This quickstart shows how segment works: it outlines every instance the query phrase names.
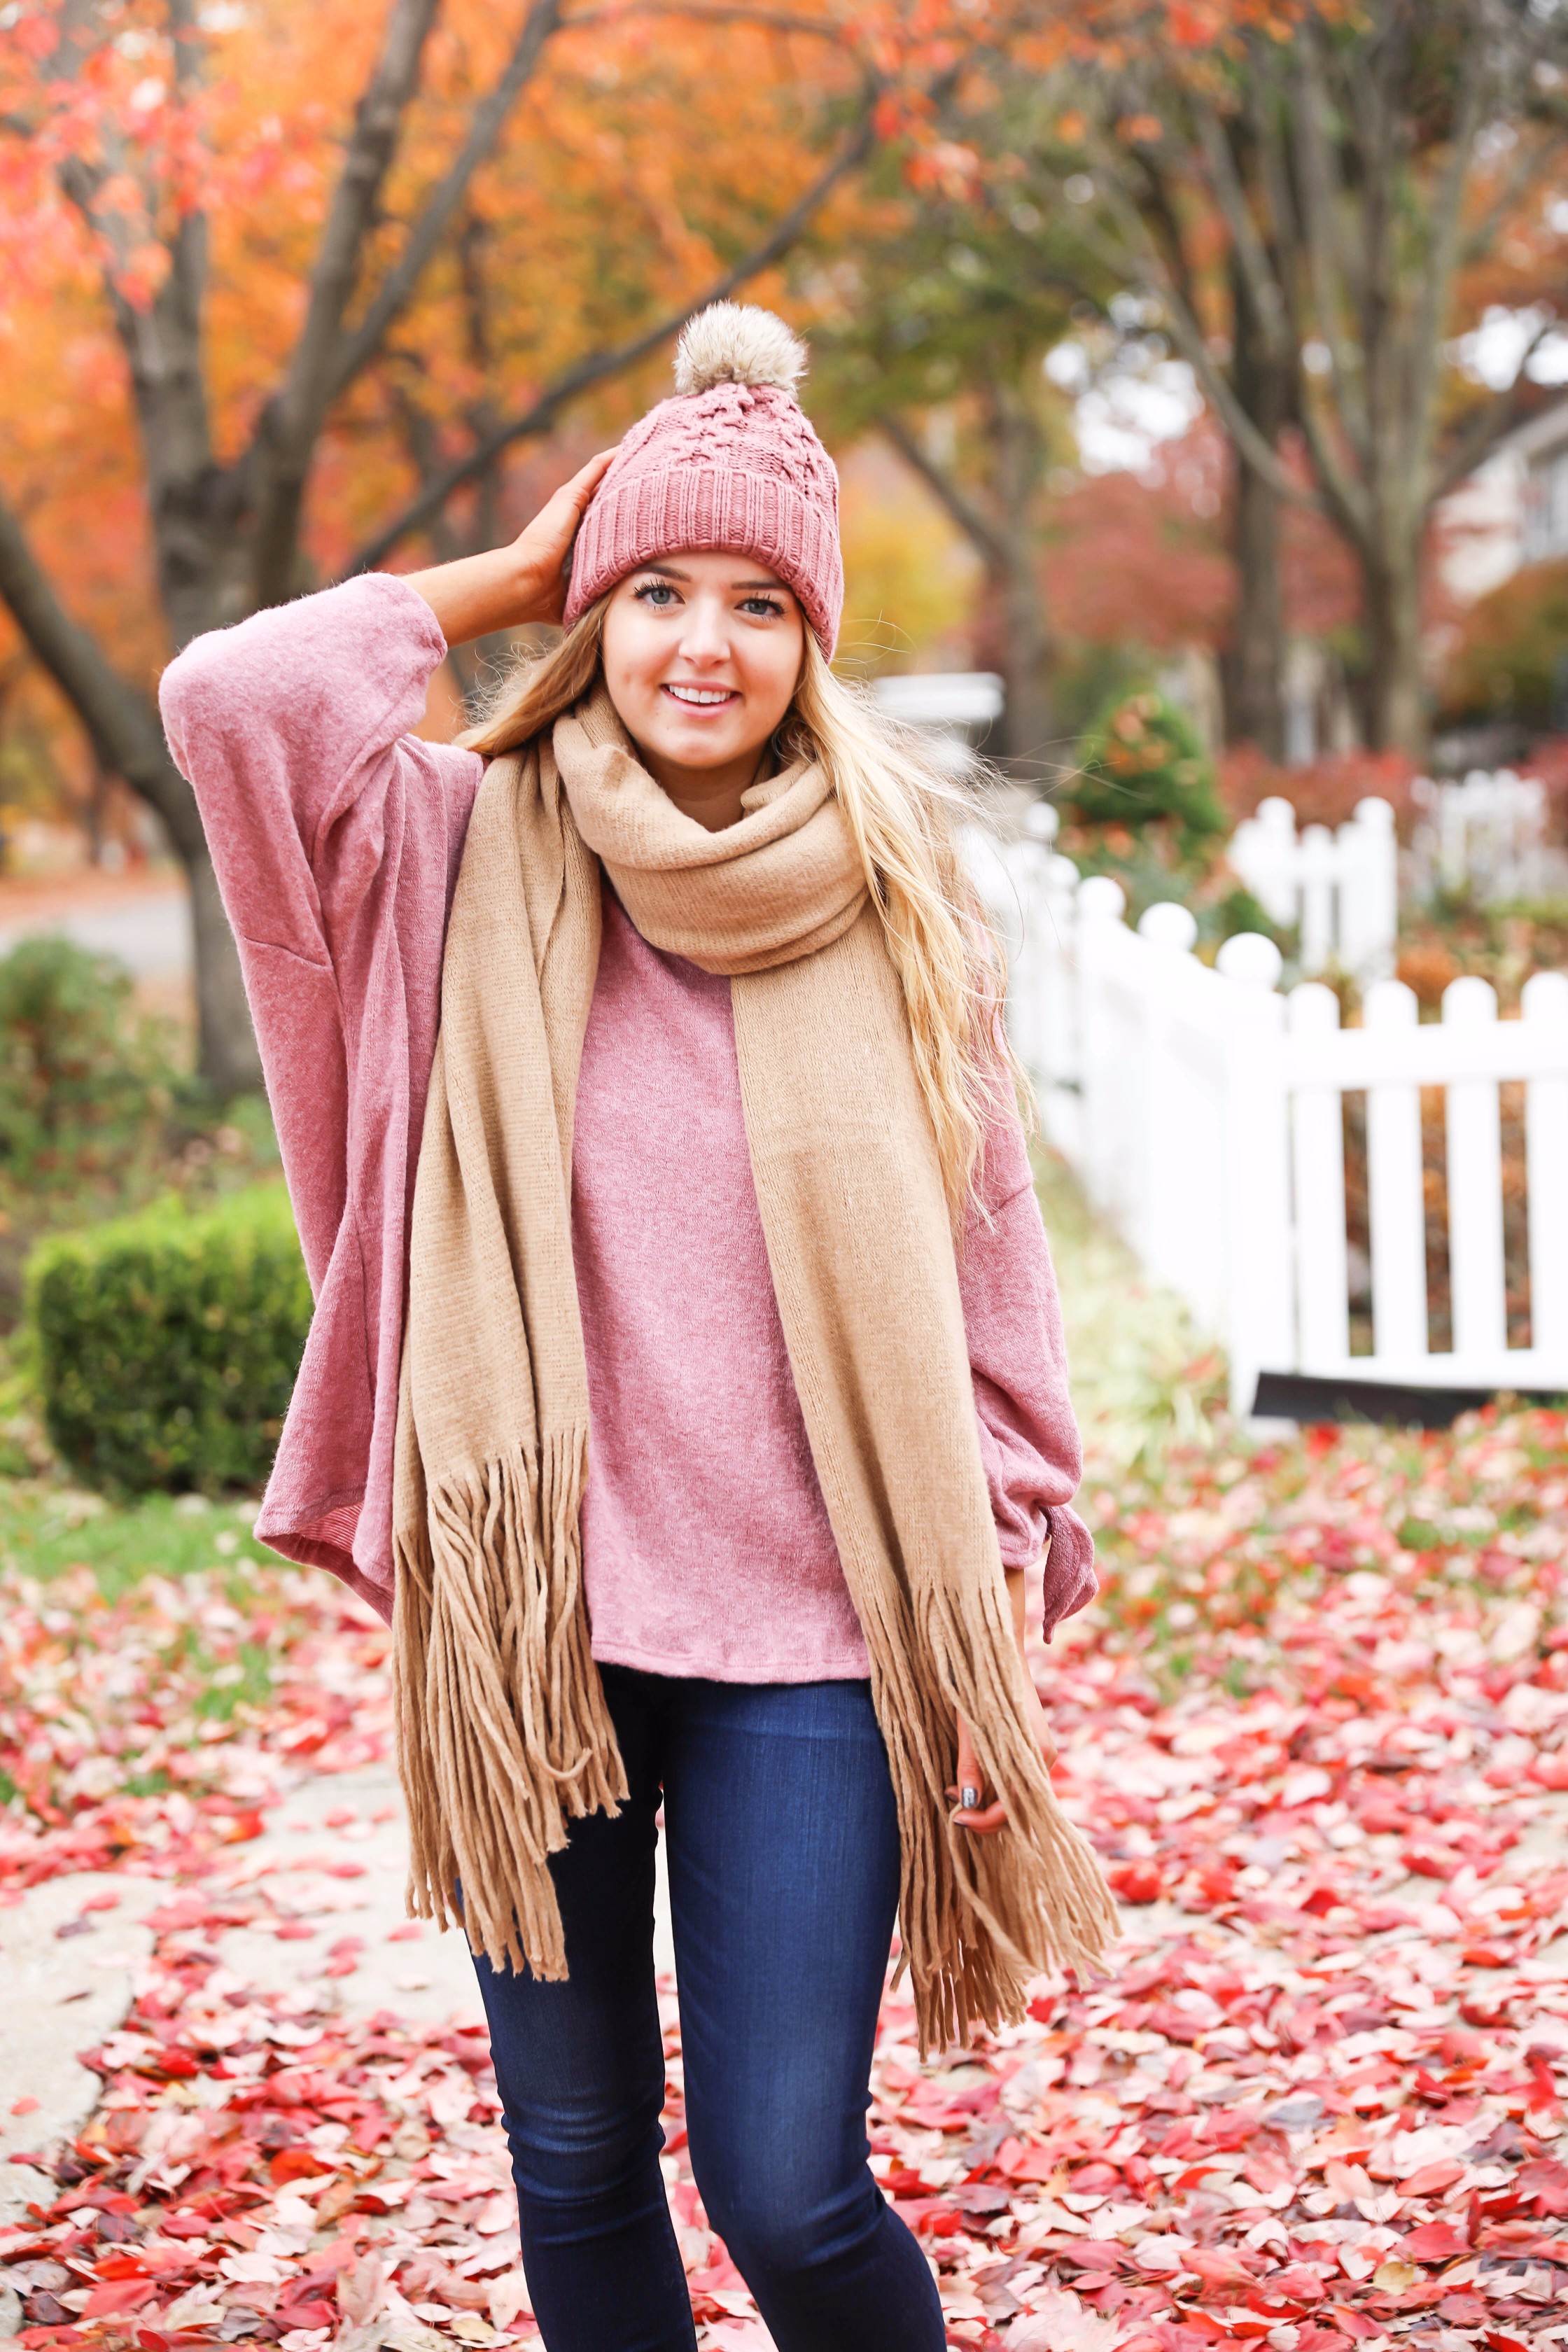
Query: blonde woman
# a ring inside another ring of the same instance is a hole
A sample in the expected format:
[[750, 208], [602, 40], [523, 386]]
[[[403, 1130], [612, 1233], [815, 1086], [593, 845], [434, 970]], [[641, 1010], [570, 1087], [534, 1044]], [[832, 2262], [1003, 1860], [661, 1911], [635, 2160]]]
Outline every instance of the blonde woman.
[[[782, 2352], [941, 2352], [944, 2329], [929, 2265], [868, 2168], [868, 2073], [895, 1918], [928, 2044], [1017, 2012], [1030, 1974], [1103, 1949], [1112, 1916], [1092, 1858], [1051, 1797], [1048, 1736], [1020, 1654], [1026, 1580], [1043, 1574], [1047, 1628], [1093, 1591], [1090, 1539], [1068, 1506], [1080, 1468], [1052, 1276], [997, 1024], [995, 959], [955, 864], [951, 790], [829, 667], [843, 600], [836, 474], [794, 394], [805, 353], [769, 313], [720, 305], [683, 338], [675, 394], [553, 499], [513, 546], [404, 579], [375, 574], [198, 641], [165, 676], [168, 735], [198, 795], [241, 952], [317, 1309], [258, 1532], [288, 1557], [332, 1569], [392, 1621], [415, 1910], [466, 1927], [480, 1979], [514, 2164], [528, 2289], [550, 2352], [677, 2352], [695, 2336], [659, 2163], [664, 2074], [652, 1953], [657, 1814], [663, 1804], [681, 2014], [686, 2126], [700, 2193]], [[450, 643], [559, 616], [559, 646], [510, 677], [461, 747], [416, 738], [428, 678]]]

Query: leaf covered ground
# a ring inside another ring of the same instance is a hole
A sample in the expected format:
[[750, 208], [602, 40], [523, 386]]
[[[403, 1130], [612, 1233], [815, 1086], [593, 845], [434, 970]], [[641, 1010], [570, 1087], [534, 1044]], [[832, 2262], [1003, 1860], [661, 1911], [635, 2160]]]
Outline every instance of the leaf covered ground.
[[[937, 2064], [920, 2064], [909, 2007], [886, 2002], [869, 2117], [874, 2168], [938, 2266], [952, 2342], [1019, 2352], [1203, 2352], [1224, 2341], [1280, 2352], [1468, 2352], [1568, 2342], [1568, 1419], [1541, 1411], [1485, 1418], [1426, 1438], [1348, 1431], [1247, 1447], [1220, 1423], [1137, 1407], [1156, 1440], [1130, 1439], [1115, 1394], [1135, 1373], [1102, 1359], [1084, 1389], [1105, 1594], [1035, 1661], [1063, 1749], [1058, 1786], [1105, 1853], [1128, 1929], [1115, 1975], [1088, 1987], [1042, 1985], [1026, 2022]], [[308, 1775], [386, 1752], [385, 1632], [322, 1578], [243, 1559], [233, 1547], [203, 1570], [110, 1589], [85, 1567], [41, 1582], [0, 1568], [0, 1759], [14, 1790], [0, 1823], [0, 1900], [41, 1876], [91, 1866], [156, 1876], [166, 1887], [130, 2016], [95, 2053], [103, 2102], [74, 2147], [46, 2151], [56, 2193], [0, 2243], [29, 2346], [167, 2347], [239, 2341], [408, 2352], [533, 2340], [484, 2035], [355, 2007], [356, 1943], [338, 1909], [297, 1916], [247, 1860], [272, 1800]], [[668, 2179], [705, 2348], [764, 2352], [750, 2298], [704, 2221], [683, 2145], [678, 2011], [668, 1998]], [[299, 1947], [298, 1984], [263, 1995], [219, 1965], [214, 1937], [244, 1923]]]

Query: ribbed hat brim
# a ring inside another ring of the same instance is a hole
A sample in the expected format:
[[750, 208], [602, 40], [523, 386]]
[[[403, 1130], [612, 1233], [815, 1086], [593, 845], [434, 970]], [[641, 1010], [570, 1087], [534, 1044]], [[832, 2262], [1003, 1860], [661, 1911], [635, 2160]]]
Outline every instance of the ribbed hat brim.
[[589, 507], [574, 546], [564, 621], [568, 627], [600, 596], [638, 566], [679, 551], [728, 551], [754, 557], [793, 589], [827, 659], [834, 653], [845, 592], [837, 532], [820, 509], [784, 481], [742, 469], [689, 465], [641, 473], [605, 485]]

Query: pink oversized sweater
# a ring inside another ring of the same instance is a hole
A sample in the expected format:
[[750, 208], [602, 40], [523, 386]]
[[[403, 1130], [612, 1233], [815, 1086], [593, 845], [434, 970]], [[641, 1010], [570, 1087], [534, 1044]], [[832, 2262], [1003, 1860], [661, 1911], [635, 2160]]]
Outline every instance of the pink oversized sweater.
[[[256, 1532], [289, 1558], [329, 1567], [390, 1616], [392, 1472], [410, 1202], [437, 1028], [446, 921], [482, 762], [473, 753], [412, 736], [445, 642], [426, 604], [394, 576], [374, 574], [198, 639], [165, 672], [161, 699], [171, 747], [196, 793], [244, 971], [317, 1310]], [[645, 942], [605, 886], [604, 946], [584, 1051], [574, 1143], [572, 1223], [592, 1405], [583, 1556], [595, 1657], [668, 1674], [765, 1682], [865, 1675], [868, 1666], [811, 1459], [771, 1284], [743, 1128], [728, 982]], [[1005, 1563], [1028, 1567], [1050, 1537], [1044, 1600], [1048, 1627], [1094, 1591], [1091, 1539], [1068, 1505], [1080, 1471], [1055, 1286], [1020, 1130], [1004, 1125], [988, 1153], [986, 1215], [972, 1218], [960, 1268], [980, 1438]]]

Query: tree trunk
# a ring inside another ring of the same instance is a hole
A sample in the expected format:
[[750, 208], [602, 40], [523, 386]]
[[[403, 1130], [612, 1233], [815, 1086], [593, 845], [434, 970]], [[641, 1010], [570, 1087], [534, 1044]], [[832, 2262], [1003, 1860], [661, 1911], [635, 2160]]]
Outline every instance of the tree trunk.
[[1051, 680], [1055, 646], [1037, 572], [1038, 550], [1032, 524], [1045, 459], [1044, 442], [1035, 415], [1013, 388], [997, 381], [987, 404], [994, 459], [994, 509], [1000, 520], [1002, 563], [992, 566], [992, 586], [1001, 629], [1001, 665], [1007, 699], [995, 747], [998, 757], [1021, 781], [1044, 785], [1055, 780], [1056, 767]]
[[1389, 560], [1363, 560], [1369, 666], [1365, 692], [1366, 730], [1370, 750], [1400, 751], [1417, 761], [1425, 757], [1427, 742], [1427, 698], [1422, 655], [1418, 550], [1389, 550]]
[[[1253, 742], [1272, 761], [1285, 754], [1285, 633], [1280, 562], [1280, 500], [1275, 488], [1256, 468], [1237, 457], [1232, 548], [1237, 570], [1237, 604], [1232, 637], [1220, 660], [1226, 742]], [[1232, 379], [1237, 399], [1271, 446], [1276, 448], [1290, 407], [1290, 369], [1268, 350], [1242, 270], [1233, 263], [1231, 275], [1235, 347]]]
[[995, 756], [1023, 781], [1047, 785], [1055, 780], [1054, 731], [1049, 671], [1055, 646], [1026, 546], [1019, 561], [994, 583], [1002, 638], [1001, 662], [1006, 705], [994, 741]]

